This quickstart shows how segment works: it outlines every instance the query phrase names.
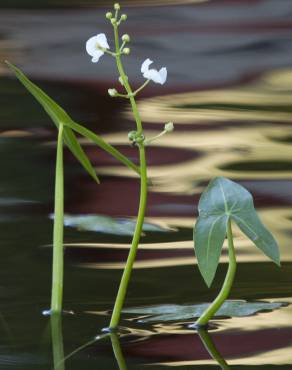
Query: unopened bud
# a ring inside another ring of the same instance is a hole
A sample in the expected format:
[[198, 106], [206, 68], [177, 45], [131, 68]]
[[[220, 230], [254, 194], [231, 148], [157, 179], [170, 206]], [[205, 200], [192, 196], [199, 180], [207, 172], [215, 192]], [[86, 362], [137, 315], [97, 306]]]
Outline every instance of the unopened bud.
[[122, 22], [123, 21], [127, 20], [127, 14], [122, 14], [121, 17]]
[[173, 122], [167, 122], [169, 123], [165, 124], [164, 130], [167, 132], [172, 132], [174, 130], [174, 126]]
[[128, 133], [128, 137], [129, 141], [133, 142], [134, 141], [136, 140], [137, 136], [137, 132], [135, 131], [131, 131]]
[[124, 48], [123, 50], [123, 54], [128, 55], [130, 54], [130, 48]]
[[115, 18], [111, 18], [111, 21], [112, 25], [115, 25], [117, 22]]
[[108, 89], [108, 94], [112, 97], [118, 96], [117, 95], [118, 93], [116, 89]]
[[120, 4], [119, 3], [115, 3], [114, 6], [115, 11], [116, 10], [120, 10]]
[[106, 14], [106, 18], [109, 19], [113, 18], [112, 17], [112, 13], [111, 12], [107, 12]]
[[124, 34], [122, 37], [122, 41], [125, 42], [130, 42], [130, 36], [128, 34]]

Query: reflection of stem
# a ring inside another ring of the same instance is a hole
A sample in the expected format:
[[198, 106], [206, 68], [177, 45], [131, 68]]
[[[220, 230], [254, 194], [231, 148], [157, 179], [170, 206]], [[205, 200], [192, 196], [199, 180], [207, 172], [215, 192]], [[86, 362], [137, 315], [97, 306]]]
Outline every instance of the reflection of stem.
[[203, 313], [199, 319], [196, 322], [194, 326], [200, 327], [201, 326], [206, 326], [208, 322], [218, 310], [222, 305], [229, 295], [233, 282], [236, 270], [236, 260], [234, 246], [233, 242], [233, 238], [230, 218], [229, 218], [227, 226], [228, 249], [229, 255], [229, 265], [228, 269], [223, 286], [222, 286], [221, 290], [216, 298], [211, 304]]
[[119, 368], [119, 370], [127, 370], [127, 366], [124, 358], [120, 344], [119, 338], [118, 337], [115, 333], [111, 333], [110, 338], [111, 336], [111, 341], [114, 354]]
[[[136, 254], [139, 243], [143, 225], [147, 198], [147, 172], [145, 150], [143, 139], [139, 144], [140, 174], [141, 178], [140, 183], [140, 195], [139, 208], [136, 225], [131, 246], [125, 268], [123, 273], [110, 322], [110, 329], [116, 329], [119, 323], [121, 311], [123, 306], [133, 266], [136, 256]], [[131, 104], [137, 127], [137, 133], [141, 138], [143, 135], [143, 129], [141, 119], [138, 110], [137, 105], [122, 64], [120, 56], [118, 53], [120, 47], [119, 44], [119, 38], [117, 25], [114, 23], [114, 31], [116, 51], [117, 51], [116, 58], [117, 67], [121, 77], [124, 87], [129, 95]]]
[[198, 329], [198, 333], [200, 338], [209, 354], [218, 364], [223, 370], [230, 369], [229, 365], [227, 363], [220, 353], [218, 351], [212, 339], [207, 330], [203, 329]]
[[53, 314], [50, 316], [51, 328], [52, 344], [53, 354], [53, 358], [54, 370], [65, 370], [64, 357], [63, 339], [62, 332], [62, 318], [60, 314]]
[[63, 246], [64, 200], [64, 185], [63, 162], [63, 124], [60, 124], [58, 132], [57, 153], [56, 162], [55, 189], [54, 221], [53, 238], [53, 259], [52, 282], [51, 305], [51, 313], [60, 313], [62, 309], [63, 283], [63, 275], [64, 257]]

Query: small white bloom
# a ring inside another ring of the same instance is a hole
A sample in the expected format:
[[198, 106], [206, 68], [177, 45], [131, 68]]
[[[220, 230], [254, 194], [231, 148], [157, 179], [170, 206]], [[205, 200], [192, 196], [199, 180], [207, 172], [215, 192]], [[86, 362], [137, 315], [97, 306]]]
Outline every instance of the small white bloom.
[[165, 83], [167, 76], [167, 71], [166, 67], [161, 68], [159, 71], [155, 69], [149, 69], [149, 67], [153, 62], [148, 58], [142, 63], [141, 69], [141, 73], [142, 73], [144, 78], [149, 79], [156, 83], [163, 84]]
[[108, 44], [107, 39], [104, 33], [102, 33], [97, 35], [90, 38], [86, 43], [86, 50], [89, 55], [92, 56], [92, 62], [94, 63], [98, 62], [101, 56], [104, 55], [104, 51], [101, 50], [104, 49], [109, 49], [109, 45]]
[[164, 130], [167, 132], [172, 132], [174, 130], [174, 126], [173, 122], [167, 122], [169, 123], [165, 124]]

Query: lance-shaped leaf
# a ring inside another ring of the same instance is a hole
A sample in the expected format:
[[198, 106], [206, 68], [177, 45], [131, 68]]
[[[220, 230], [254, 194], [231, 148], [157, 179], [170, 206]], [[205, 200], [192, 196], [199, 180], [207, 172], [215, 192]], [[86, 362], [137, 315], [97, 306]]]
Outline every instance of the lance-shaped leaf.
[[218, 177], [211, 181], [201, 197], [199, 203], [199, 217], [194, 230], [195, 251], [198, 262], [199, 269], [207, 285], [210, 286], [214, 278], [219, 261], [224, 240], [226, 236], [227, 223], [229, 218], [235, 222], [246, 236], [265, 254], [274, 262], [279, 265], [280, 263], [279, 249], [276, 241], [272, 235], [261, 222], [254, 207], [252, 195], [244, 188], [240, 185], [230, 180], [223, 177]]
[[96, 180], [98, 180], [95, 172], [88, 158], [84, 152], [72, 130], [73, 130], [84, 136], [92, 141], [125, 165], [132, 169], [138, 174], [140, 174], [138, 167], [126, 157], [111, 145], [107, 143], [100, 137], [91, 131], [73, 121], [69, 115], [42, 90], [28, 79], [17, 67], [6, 61], [7, 64], [19, 80], [38, 101], [51, 118], [57, 127], [58, 127], [60, 123], [64, 124], [64, 139], [66, 144], [72, 152], [73, 154], [80, 162], [89, 174]]

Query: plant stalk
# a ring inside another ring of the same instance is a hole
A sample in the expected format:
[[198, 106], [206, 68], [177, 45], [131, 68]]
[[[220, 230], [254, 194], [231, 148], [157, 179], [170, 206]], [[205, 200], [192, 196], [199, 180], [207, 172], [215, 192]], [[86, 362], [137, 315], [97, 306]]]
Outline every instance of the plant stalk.
[[[120, 284], [115, 303], [109, 327], [112, 330], [116, 329], [119, 324], [121, 312], [124, 302], [129, 282], [139, 243], [144, 221], [147, 198], [147, 169], [145, 149], [143, 139], [138, 145], [139, 149], [140, 169], [140, 193], [139, 208], [136, 225], [129, 253]], [[120, 47], [119, 44], [118, 27], [115, 23], [114, 28], [116, 54], [117, 52], [116, 59], [117, 67], [123, 82], [125, 88], [130, 97], [130, 101], [137, 128], [137, 134], [143, 136], [143, 129], [141, 120], [135, 99], [133, 95], [132, 90], [128, 82], [128, 79], [124, 71], [119, 52]]]
[[236, 269], [236, 259], [233, 238], [231, 223], [231, 219], [229, 217], [228, 221], [227, 226], [228, 252], [229, 256], [229, 264], [227, 273], [225, 278], [224, 283], [217, 297], [211, 304], [203, 313], [199, 319], [195, 322], [194, 326], [197, 327], [207, 326], [208, 322], [220, 308], [229, 295], [234, 280]]
[[51, 306], [51, 314], [60, 313], [62, 310], [63, 286], [64, 253], [63, 248], [64, 207], [64, 183], [63, 160], [63, 124], [60, 123], [58, 133], [57, 152], [56, 161], [55, 184], [55, 193], [54, 216], [53, 241], [53, 256], [52, 279]]

